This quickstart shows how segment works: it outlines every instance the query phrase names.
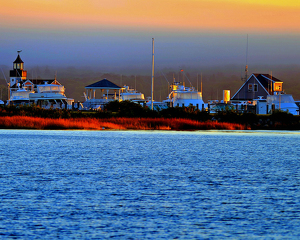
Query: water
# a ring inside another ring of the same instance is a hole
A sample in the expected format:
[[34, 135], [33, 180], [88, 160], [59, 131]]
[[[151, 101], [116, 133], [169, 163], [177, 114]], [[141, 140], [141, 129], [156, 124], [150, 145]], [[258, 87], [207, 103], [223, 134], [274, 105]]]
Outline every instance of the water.
[[0, 130], [0, 238], [5, 239], [197, 239], [300, 239], [300, 183], [299, 146], [300, 132], [274, 132], [252, 131], [248, 132], [228, 131], [175, 132], [153, 131], [42, 131], [20, 130]]

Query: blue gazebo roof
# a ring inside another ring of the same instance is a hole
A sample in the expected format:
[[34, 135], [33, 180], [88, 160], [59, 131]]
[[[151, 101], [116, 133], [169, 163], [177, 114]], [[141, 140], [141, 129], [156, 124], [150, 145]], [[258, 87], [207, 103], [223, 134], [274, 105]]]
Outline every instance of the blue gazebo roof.
[[119, 86], [106, 79], [102, 79], [104, 80], [101, 80], [95, 83], [89, 85], [84, 88], [88, 89], [121, 89], [123, 88]]

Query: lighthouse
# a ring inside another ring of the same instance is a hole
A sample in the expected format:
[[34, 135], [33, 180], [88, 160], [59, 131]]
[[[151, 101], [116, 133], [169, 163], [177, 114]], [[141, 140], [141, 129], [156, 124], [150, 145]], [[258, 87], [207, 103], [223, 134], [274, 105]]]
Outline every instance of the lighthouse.
[[22, 83], [22, 81], [26, 80], [27, 76], [27, 71], [24, 70], [24, 63], [21, 58], [20, 56], [20, 52], [22, 51], [17, 51], [18, 53], [18, 55], [16, 59], [13, 63], [13, 70], [10, 70], [10, 88], [15, 88], [21, 85]]

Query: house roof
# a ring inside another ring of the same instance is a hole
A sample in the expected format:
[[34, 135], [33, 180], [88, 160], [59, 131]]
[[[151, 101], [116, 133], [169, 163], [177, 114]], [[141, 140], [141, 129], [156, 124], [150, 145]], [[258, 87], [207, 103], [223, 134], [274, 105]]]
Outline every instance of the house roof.
[[24, 63], [21, 59], [19, 53], [16, 59], [13, 63]]
[[104, 79], [102, 80], [92, 84], [85, 87], [87, 89], [119, 89], [123, 88], [119, 86], [106, 79]]
[[243, 84], [240, 88], [234, 95], [231, 99], [234, 99], [235, 97], [248, 82], [253, 76], [255, 77], [258, 82], [258, 83], [262, 85], [266, 92], [267, 93], [269, 94], [267, 89], [269, 89], [269, 86], [271, 81], [281, 83], [283, 83], [284, 82], [276, 78], [269, 74], [265, 74], [253, 73]]
[[268, 78], [270, 80], [277, 82], [282, 82], [282, 81], [276, 78], [269, 74], [259, 74], [255, 73], [253, 74], [257, 77], [256, 78], [260, 79], [259, 78], [261, 79], [263, 77]]

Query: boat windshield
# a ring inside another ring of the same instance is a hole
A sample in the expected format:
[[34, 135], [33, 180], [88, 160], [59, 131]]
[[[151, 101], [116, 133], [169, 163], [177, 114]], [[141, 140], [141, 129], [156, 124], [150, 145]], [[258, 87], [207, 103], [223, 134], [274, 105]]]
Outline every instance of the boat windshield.
[[61, 92], [64, 92], [64, 86], [60, 85], [49, 84], [47, 85], [43, 85], [37, 86], [38, 90], [38, 92], [43, 93]]

